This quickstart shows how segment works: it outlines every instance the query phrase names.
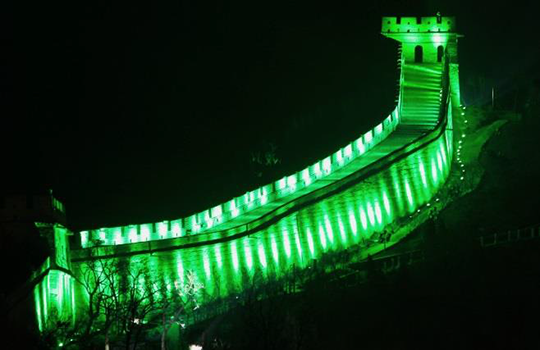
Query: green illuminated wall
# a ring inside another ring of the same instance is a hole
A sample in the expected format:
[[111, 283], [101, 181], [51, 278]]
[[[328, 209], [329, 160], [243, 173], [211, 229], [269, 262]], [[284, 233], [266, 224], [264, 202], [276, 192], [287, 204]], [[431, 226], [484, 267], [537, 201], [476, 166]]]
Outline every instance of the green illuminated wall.
[[97, 239], [103, 245], [120, 245], [174, 238], [218, 230], [226, 223], [233, 221], [237, 217], [251, 213], [256, 209], [266, 206], [272, 206], [277, 200], [290, 197], [301, 190], [308, 190], [318, 182], [325, 181], [338, 170], [346, 166], [352, 161], [360, 157], [384, 140], [395, 130], [399, 120], [398, 110], [396, 109], [382, 122], [374, 128], [331, 155], [296, 173], [278, 180], [274, 183], [261, 187], [212, 208], [185, 218], [154, 223], [100, 229], [80, 232], [82, 248], [92, 247]]
[[63, 226], [59, 224], [36, 223], [40, 233], [48, 238], [50, 242], [50, 246], [53, 247], [51, 256], [46, 260], [39, 270], [34, 273], [33, 279], [35, 283], [34, 292], [34, 301], [36, 309], [37, 323], [40, 330], [47, 326], [47, 322], [52, 314], [59, 320], [68, 321], [74, 321], [76, 306], [75, 297], [74, 281], [71, 271], [72, 268], [69, 251], [68, 230]]
[[448, 132], [444, 132], [438, 138], [427, 146], [395, 163], [386, 170], [371, 177], [338, 194], [294, 212], [268, 227], [246, 236], [222, 242], [195, 247], [153, 252], [146, 257], [164, 283], [172, 287], [182, 282], [188, 270], [194, 271], [211, 297], [225, 296], [230, 293], [240, 291], [246, 276], [251, 276], [257, 273], [265, 277], [269, 274], [278, 276], [287, 272], [294, 264], [296, 268], [302, 268], [313, 264], [314, 259], [319, 259], [327, 252], [341, 250], [356, 245], [376, 244], [374, 240], [376, 232], [382, 231], [386, 225], [401, 217], [409, 215], [430, 201], [448, 174], [451, 160], [447, 147]]
[[[155, 223], [84, 231], [80, 233], [82, 249], [71, 251], [71, 266], [66, 267], [76, 274], [91, 255], [103, 259], [146, 259], [155, 279], [172, 290], [184, 281], [188, 271], [194, 271], [209, 297], [225, 296], [242, 290], [245, 278], [256, 274], [262, 277], [283, 275], [293, 267], [301, 269], [311, 265], [326, 253], [354, 246], [361, 249], [379, 243], [376, 235], [429, 203], [444, 183], [450, 171], [454, 150], [452, 114], [460, 110], [457, 56], [457, 36], [454, 18], [423, 17], [418, 24], [415, 18], [401, 18], [399, 25], [396, 18], [384, 17], [382, 34], [401, 42], [401, 60], [400, 95], [396, 109], [377, 126], [329, 156], [303, 170], [189, 217]], [[70, 300], [70, 307], [84, 304], [84, 291], [63, 272], [49, 273], [36, 290], [36, 306], [39, 318], [44, 322], [52, 300], [63, 308], [68, 307], [64, 300]], [[414, 63], [414, 50], [419, 44], [424, 48], [423, 63]], [[443, 59], [439, 62], [437, 58], [439, 47], [444, 51]], [[96, 239], [102, 242], [99, 247], [93, 247]]]

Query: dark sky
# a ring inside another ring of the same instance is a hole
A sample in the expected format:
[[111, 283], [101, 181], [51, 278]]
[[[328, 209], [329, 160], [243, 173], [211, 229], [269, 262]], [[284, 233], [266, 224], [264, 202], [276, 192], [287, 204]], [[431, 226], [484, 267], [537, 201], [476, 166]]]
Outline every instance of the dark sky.
[[[540, 30], [535, 2], [479, 2], [459, 0], [451, 2], [429, 1], [369, 1], [346, 7], [291, 4], [273, 7], [258, 1], [245, 2], [147, 2], [143, 5], [112, 5], [107, 1], [42, 2], [35, 4], [2, 5], [2, 84], [1, 88], [3, 176], [2, 189], [22, 192], [34, 188], [51, 188], [67, 206], [69, 222], [76, 228], [146, 222], [187, 215], [239, 195], [255, 186], [300, 169], [342, 146], [382, 120], [392, 109], [395, 96], [397, 44], [379, 35], [381, 15], [433, 15], [437, 11], [457, 17], [459, 31], [466, 36], [459, 43], [462, 84], [465, 102], [474, 103], [479, 97], [467, 93], [470, 82], [482, 78], [504, 93], [538, 74]], [[281, 164], [258, 178], [250, 162], [250, 153], [268, 150], [268, 143], [276, 144]]]

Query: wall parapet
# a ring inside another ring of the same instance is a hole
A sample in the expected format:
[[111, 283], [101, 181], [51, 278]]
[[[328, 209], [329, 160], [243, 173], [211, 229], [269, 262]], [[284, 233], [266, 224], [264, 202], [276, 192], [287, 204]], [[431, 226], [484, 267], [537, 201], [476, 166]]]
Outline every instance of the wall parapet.
[[226, 202], [190, 216], [174, 220], [165, 220], [160, 222], [81, 231], [80, 236], [82, 248], [90, 248], [98, 245], [102, 246], [130, 244], [157, 240], [177, 238], [198, 234], [208, 231], [219, 225], [232, 220], [241, 215], [293, 194], [299, 190], [310, 187], [313, 183], [324, 179], [336, 171], [344, 167], [352, 161], [364, 155], [384, 140], [395, 130], [399, 123], [399, 108], [397, 107], [383, 121], [357, 139], [325, 158], [302, 170], [269, 184], [247, 192]]
[[454, 32], [456, 26], [455, 17], [430, 16], [432, 17], [382, 17], [382, 33], [419, 33]]

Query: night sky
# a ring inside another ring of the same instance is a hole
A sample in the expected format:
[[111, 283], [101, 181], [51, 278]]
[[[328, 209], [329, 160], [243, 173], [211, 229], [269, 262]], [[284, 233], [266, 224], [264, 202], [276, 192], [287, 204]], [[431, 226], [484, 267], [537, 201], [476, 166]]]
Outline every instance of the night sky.
[[[290, 4], [280, 6], [256, 2], [164, 2], [125, 6], [93, 1], [52, 2], [3, 4], [0, 18], [2, 35], [1, 104], [2, 190], [23, 192], [49, 188], [66, 205], [71, 228], [78, 229], [179, 218], [219, 203], [306, 166], [336, 150], [382, 120], [392, 110], [397, 90], [397, 43], [380, 36], [381, 15], [426, 16], [440, 13], [457, 17], [458, 31], [466, 36], [458, 42], [464, 103], [486, 103], [486, 93], [493, 85], [501, 96], [529, 83], [537, 75], [540, 63], [538, 13], [536, 2], [478, 2], [461, 0], [450, 2], [426, 1], [368, 1], [347, 7]], [[272, 143], [282, 163], [259, 176], [250, 161], [252, 153], [267, 151]], [[474, 81], [485, 80], [483, 92], [475, 92]]]

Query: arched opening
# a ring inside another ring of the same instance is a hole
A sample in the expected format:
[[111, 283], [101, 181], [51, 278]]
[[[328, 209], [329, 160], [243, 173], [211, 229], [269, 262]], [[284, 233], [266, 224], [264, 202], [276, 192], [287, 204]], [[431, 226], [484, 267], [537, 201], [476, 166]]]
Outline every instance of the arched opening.
[[444, 53], [444, 49], [442, 45], [440, 45], [439, 47], [438, 45], [437, 52], [437, 62], [442, 62], [442, 60]]
[[423, 61], [423, 50], [422, 46], [419, 45], [415, 47], [415, 63], [422, 63]]

